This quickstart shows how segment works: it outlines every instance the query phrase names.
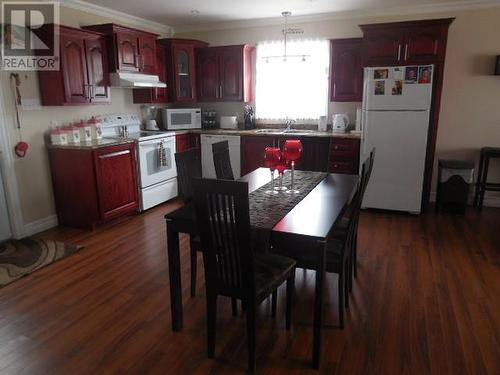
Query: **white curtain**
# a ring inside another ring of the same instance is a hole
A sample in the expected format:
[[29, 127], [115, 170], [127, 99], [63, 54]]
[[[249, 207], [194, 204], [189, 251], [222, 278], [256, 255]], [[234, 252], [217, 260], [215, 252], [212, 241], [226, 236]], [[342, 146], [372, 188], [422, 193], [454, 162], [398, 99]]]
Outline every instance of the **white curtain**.
[[299, 57], [288, 57], [285, 62], [283, 58], [265, 58], [269, 56], [282, 56], [284, 52], [284, 42], [265, 42], [257, 44], [256, 79], [256, 93], [255, 103], [257, 119], [266, 121], [273, 120], [294, 119], [300, 122], [309, 122], [327, 114], [328, 98], [329, 50], [329, 44], [327, 40], [295, 40], [287, 42], [287, 55], [299, 55]]

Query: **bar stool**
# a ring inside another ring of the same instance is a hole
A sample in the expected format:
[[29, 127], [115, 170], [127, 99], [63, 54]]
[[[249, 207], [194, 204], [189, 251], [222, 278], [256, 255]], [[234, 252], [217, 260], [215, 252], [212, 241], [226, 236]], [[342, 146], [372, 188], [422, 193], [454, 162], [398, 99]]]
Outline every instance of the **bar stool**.
[[483, 204], [485, 191], [500, 191], [500, 183], [488, 183], [487, 179], [490, 159], [495, 158], [500, 158], [500, 148], [496, 147], [482, 147], [480, 154], [480, 159], [478, 171], [474, 202], [474, 205], [479, 208], [482, 208]]

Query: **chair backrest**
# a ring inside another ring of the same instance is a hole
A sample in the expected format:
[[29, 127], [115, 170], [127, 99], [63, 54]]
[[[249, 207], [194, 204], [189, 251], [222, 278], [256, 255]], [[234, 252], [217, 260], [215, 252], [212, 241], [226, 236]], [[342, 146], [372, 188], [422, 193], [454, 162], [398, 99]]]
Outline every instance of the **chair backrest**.
[[374, 147], [371, 151], [369, 156], [363, 163], [362, 167], [361, 180], [362, 188], [361, 197], [361, 201], [362, 201], [368, 184], [370, 179], [373, 168], [375, 156], [376, 148]]
[[178, 190], [181, 197], [185, 202], [192, 201], [193, 195], [192, 178], [200, 178], [202, 174], [200, 151], [194, 148], [189, 150], [181, 152], [175, 154], [177, 173]]
[[250, 227], [248, 186], [246, 182], [205, 179], [193, 179], [193, 185], [197, 222], [202, 241], [207, 292], [213, 291], [219, 294], [238, 297], [248, 296], [255, 292], [253, 255], [250, 244]]
[[234, 180], [234, 176], [232, 170], [230, 158], [229, 148], [229, 144], [227, 140], [212, 144], [213, 157], [216, 175], [217, 179]]

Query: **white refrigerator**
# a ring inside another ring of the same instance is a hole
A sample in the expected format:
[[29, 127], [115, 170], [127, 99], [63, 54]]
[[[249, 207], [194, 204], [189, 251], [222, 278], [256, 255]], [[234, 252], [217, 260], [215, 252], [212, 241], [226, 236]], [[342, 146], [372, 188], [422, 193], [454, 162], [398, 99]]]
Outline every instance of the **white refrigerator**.
[[420, 213], [422, 195], [432, 90], [433, 65], [418, 66], [380, 67], [364, 69], [364, 85], [362, 115], [362, 126], [361, 163], [368, 157], [372, 147], [376, 148], [374, 168], [362, 204], [362, 208], [373, 208]]

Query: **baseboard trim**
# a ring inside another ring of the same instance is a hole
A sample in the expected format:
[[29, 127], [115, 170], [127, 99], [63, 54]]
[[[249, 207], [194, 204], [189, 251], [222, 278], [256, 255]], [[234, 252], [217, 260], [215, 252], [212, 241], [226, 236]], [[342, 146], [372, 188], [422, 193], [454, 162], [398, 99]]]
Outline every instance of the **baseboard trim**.
[[54, 227], [58, 225], [57, 215], [52, 215], [45, 218], [41, 219], [25, 224], [22, 233], [17, 234], [15, 237], [17, 239], [36, 234]]
[[[483, 206], [488, 207], [500, 207], [500, 195], [498, 195], [488, 196], [488, 191], [485, 195], [484, 201], [483, 202]], [[430, 201], [435, 203], [436, 199], [436, 192], [431, 192], [430, 197]], [[472, 194], [471, 194], [468, 199], [468, 205], [472, 205], [474, 199], [474, 195]]]

